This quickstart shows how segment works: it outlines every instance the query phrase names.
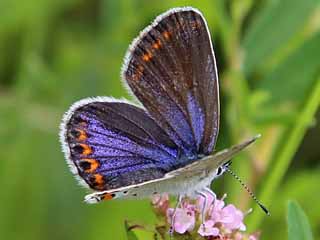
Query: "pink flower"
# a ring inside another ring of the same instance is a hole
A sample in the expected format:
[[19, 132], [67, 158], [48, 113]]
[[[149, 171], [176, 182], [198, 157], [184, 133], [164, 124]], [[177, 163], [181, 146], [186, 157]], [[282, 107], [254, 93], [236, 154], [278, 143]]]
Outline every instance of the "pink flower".
[[[189, 232], [193, 230], [195, 225], [195, 206], [186, 202], [182, 202], [182, 208], [177, 208], [176, 211], [174, 219], [173, 226], [174, 231], [178, 232], [178, 233], [182, 234], [188, 231], [190, 231]], [[169, 208], [167, 212], [167, 219], [170, 224], [171, 222], [174, 211], [174, 208]]]
[[222, 211], [225, 205], [224, 201], [223, 200], [225, 198], [220, 199], [222, 200], [217, 199], [215, 201], [211, 207], [210, 206], [209, 213], [210, 219], [214, 221], [215, 222], [221, 222], [223, 211]]
[[169, 195], [166, 193], [165, 193], [161, 195], [159, 194], [155, 195], [152, 199], [152, 204], [154, 207], [156, 209], [161, 213], [165, 214], [169, 206]]
[[[214, 199], [212, 194], [208, 193], [206, 197], [206, 205], [204, 209], [204, 218], [201, 216], [205, 202], [204, 196], [198, 197], [195, 201], [188, 198], [183, 199], [180, 205], [176, 210], [174, 220], [172, 221], [174, 210], [174, 208], [169, 208], [169, 198], [167, 194], [154, 197], [152, 202], [156, 210], [161, 210], [161, 216], [166, 216], [168, 225], [177, 233], [182, 234], [188, 233], [193, 235], [197, 232], [200, 236], [206, 239], [217, 239], [244, 240], [244, 239], [251, 240], [259, 240], [259, 233], [249, 234], [239, 231], [245, 231], [246, 227], [243, 222], [245, 216], [251, 211], [244, 213], [238, 209], [232, 204], [225, 205], [224, 199], [226, 195], [220, 199]], [[195, 226], [201, 226], [196, 230]], [[202, 223], [202, 218], [205, 221]]]
[[200, 225], [198, 232], [201, 236], [218, 236], [219, 234], [219, 229], [216, 227], [214, 227], [215, 223], [214, 221], [210, 220], [206, 221], [205, 222], [205, 223]]
[[221, 222], [226, 229], [230, 231], [240, 229], [238, 230], [244, 231], [246, 230], [246, 226], [244, 225], [243, 220], [244, 216], [242, 212], [236, 208], [233, 204], [230, 204], [228, 205], [222, 209], [220, 217], [219, 222]]

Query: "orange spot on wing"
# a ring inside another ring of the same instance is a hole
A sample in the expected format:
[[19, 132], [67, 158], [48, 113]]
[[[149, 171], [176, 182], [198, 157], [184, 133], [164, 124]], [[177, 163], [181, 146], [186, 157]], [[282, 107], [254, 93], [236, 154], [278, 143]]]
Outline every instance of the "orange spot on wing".
[[152, 54], [151, 53], [147, 53], [142, 56], [143, 61], [150, 61], [151, 57], [152, 59]]
[[143, 74], [144, 69], [143, 66], [139, 65], [136, 70], [136, 71], [132, 76], [133, 80], [137, 81], [138, 80], [140, 79]]
[[106, 193], [105, 195], [104, 193], [103, 200], [109, 200], [113, 199], [113, 195], [109, 193]]
[[99, 166], [100, 165], [99, 161], [98, 161], [94, 159], [93, 159], [85, 158], [87, 159], [82, 159], [82, 161], [84, 161], [90, 164], [90, 168], [86, 169], [85, 172], [90, 173], [94, 172]]
[[144, 67], [140, 65], [138, 67], [138, 72], [143, 73]]
[[77, 140], [82, 141], [86, 140], [87, 139], [87, 135], [85, 131], [83, 130], [78, 129], [77, 131], [79, 132], [79, 136], [78, 136]]
[[104, 180], [102, 175], [100, 174], [96, 174], [92, 175], [94, 176], [95, 185], [96, 184], [98, 189], [103, 189], [105, 181]]
[[191, 21], [191, 26], [193, 30], [195, 30], [199, 28], [201, 28], [201, 23], [197, 21], [193, 21], [192, 23]]
[[162, 33], [165, 39], [168, 40], [170, 37], [171, 33], [169, 31], [165, 31]]
[[161, 46], [161, 41], [159, 39], [154, 43], [153, 43], [152, 47], [155, 49], [159, 49]]
[[80, 145], [83, 149], [82, 155], [83, 154], [84, 155], [88, 155], [92, 153], [92, 151], [91, 147], [85, 144], [80, 144]]

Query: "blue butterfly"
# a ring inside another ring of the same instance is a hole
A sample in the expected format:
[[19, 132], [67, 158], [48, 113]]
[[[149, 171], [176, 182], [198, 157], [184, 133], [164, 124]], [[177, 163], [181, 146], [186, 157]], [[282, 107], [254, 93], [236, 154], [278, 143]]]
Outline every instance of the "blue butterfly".
[[73, 104], [64, 116], [61, 124], [60, 139], [65, 156], [73, 174], [77, 175], [79, 182], [95, 191], [84, 198], [87, 203], [95, 203], [105, 200], [120, 198], [142, 198], [165, 192], [180, 196], [192, 196], [206, 192], [214, 194], [209, 187], [213, 180], [228, 170], [229, 160], [238, 152], [256, 140], [257, 136], [242, 143], [217, 153], [213, 153], [219, 130], [219, 88], [216, 62], [209, 31], [206, 21], [200, 11], [191, 7], [171, 9], [157, 17], [151, 25], [144, 29], [129, 47], [122, 70], [122, 78], [126, 86], [142, 105], [137, 105], [128, 101], [115, 99], [108, 97], [97, 97], [84, 99]]

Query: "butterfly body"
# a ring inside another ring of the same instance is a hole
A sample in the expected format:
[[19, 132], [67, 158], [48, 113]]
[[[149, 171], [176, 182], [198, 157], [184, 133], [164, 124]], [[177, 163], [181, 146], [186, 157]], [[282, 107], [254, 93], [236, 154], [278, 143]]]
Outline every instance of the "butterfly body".
[[258, 135], [242, 143], [209, 156], [204, 157], [195, 162], [184, 167], [171, 172], [165, 175], [163, 178], [149, 181], [144, 183], [117, 189], [110, 191], [102, 191], [87, 195], [85, 199], [86, 203], [96, 203], [102, 200], [107, 200], [116, 198], [131, 199], [137, 199], [149, 197], [156, 194], [163, 193], [167, 193], [178, 196], [179, 195], [192, 197], [198, 194], [197, 192], [201, 191], [209, 186], [214, 179], [222, 175], [228, 167], [230, 163], [230, 159], [246, 147], [255, 141], [261, 135]]
[[127, 52], [121, 74], [126, 86], [141, 104], [134, 104], [128, 101], [105, 97], [99, 97], [84, 99], [73, 104], [64, 116], [60, 128], [60, 139], [65, 156], [72, 172], [82, 184], [96, 192], [86, 196], [85, 201], [91, 203], [117, 198], [141, 198], [164, 192], [192, 196], [196, 192], [210, 185], [211, 181], [225, 172], [225, 164], [235, 154], [254, 140], [255, 138], [227, 150], [212, 155], [218, 134], [220, 113], [219, 107], [219, 87], [216, 63], [209, 31], [206, 21], [199, 11], [191, 7], [172, 9], [161, 15], [134, 40]]
[[107, 199], [111, 195], [112, 199], [118, 198], [129, 199], [141, 199], [145, 198], [161, 193], [168, 193], [171, 195], [179, 195], [194, 196], [197, 190], [202, 189], [210, 184], [210, 183], [214, 178], [215, 174], [213, 171], [210, 175], [207, 171], [192, 172], [185, 169], [184, 168], [185, 172], [178, 168], [177, 172], [174, 171], [169, 174], [165, 175], [162, 179], [152, 180], [136, 186], [131, 186], [118, 189], [111, 191], [107, 191], [97, 192], [86, 196], [85, 201], [89, 203], [95, 203], [105, 199], [107, 195]]

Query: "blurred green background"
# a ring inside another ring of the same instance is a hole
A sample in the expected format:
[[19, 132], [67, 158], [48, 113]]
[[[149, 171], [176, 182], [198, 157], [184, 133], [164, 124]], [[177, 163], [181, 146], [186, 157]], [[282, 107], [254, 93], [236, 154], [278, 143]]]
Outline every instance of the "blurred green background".
[[244, 189], [231, 177], [227, 174], [212, 185], [218, 194], [228, 193], [227, 201], [246, 211], [252, 206], [255, 211], [245, 219], [250, 231], [262, 230], [262, 239], [285, 239], [287, 234], [286, 219], [286, 207], [289, 199], [297, 200], [305, 211], [311, 224], [315, 239], [320, 239], [320, 193], [319, 189], [320, 175], [320, 131], [318, 122], [320, 115], [318, 110], [320, 99], [320, 5], [318, 0], [243, 0], [227, 0], [179, 1], [165, 0], [154, 2], [146, 0], [25, 0], [0, 0], [0, 235], [1, 239], [125, 239], [124, 220], [128, 219], [150, 224], [156, 221], [148, 201], [111, 201], [91, 206], [81, 202], [87, 191], [78, 186], [66, 165], [58, 140], [58, 128], [62, 115], [74, 101], [90, 96], [104, 95], [118, 97], [129, 97], [121, 84], [119, 74], [124, 55], [131, 40], [159, 14], [172, 7], [189, 5], [199, 8], [207, 19], [214, 44], [219, 71], [221, 90], [221, 129], [217, 147], [220, 149], [257, 133], [262, 133], [262, 139], [234, 161], [233, 169], [245, 180], [271, 212], [271, 217], [265, 216], [250, 199]]

